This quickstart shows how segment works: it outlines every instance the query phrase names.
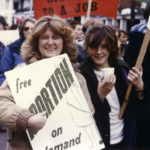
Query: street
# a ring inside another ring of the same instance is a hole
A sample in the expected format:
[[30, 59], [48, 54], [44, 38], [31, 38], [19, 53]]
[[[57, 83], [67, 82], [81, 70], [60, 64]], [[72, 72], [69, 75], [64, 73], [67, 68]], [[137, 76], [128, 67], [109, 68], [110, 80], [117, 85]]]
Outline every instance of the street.
[[7, 133], [5, 132], [0, 132], [0, 150], [5, 150], [6, 146], [6, 141]]

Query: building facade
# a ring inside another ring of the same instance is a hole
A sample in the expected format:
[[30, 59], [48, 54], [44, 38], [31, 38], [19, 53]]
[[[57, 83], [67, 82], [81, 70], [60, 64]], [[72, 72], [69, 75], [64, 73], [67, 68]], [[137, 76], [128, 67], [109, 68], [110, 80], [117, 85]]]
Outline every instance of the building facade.
[[[24, 17], [34, 17], [33, 4], [33, 0], [0, 0], [0, 15], [1, 15], [5, 16], [9, 25], [15, 24], [20, 22]], [[131, 26], [130, 22], [131, 22], [132, 17], [131, 12], [131, 2], [134, 0], [120, 0], [119, 3], [119, 5], [117, 19], [115, 19], [103, 16], [99, 16], [97, 17], [101, 17], [105, 24], [110, 25], [116, 26], [117, 28], [122, 29], [126, 31], [130, 31], [129, 30]], [[142, 22], [143, 22], [143, 18], [142, 14], [138, 13], [136, 13], [134, 17], [134, 18], [137, 23]], [[135, 7], [141, 8], [142, 5], [138, 3], [137, 2]], [[125, 7], [127, 10], [128, 8], [127, 13], [122, 13], [122, 11]], [[130, 11], [129, 13], [128, 11], [129, 9]]]
[[29, 16], [30, 17], [34, 17], [33, 10], [33, 0], [0, 0], [0, 15], [3, 15], [6, 19], [9, 25], [11, 25], [17, 23], [18, 20], [25, 17]]

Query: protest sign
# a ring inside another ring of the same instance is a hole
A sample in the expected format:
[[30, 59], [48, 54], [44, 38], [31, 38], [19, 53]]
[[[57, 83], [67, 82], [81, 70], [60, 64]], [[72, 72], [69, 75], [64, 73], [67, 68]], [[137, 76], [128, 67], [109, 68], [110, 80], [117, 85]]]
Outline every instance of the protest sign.
[[11, 43], [18, 39], [19, 39], [19, 31], [17, 30], [1, 30], [0, 33], [0, 41], [6, 46]]
[[69, 150], [99, 150], [105, 147], [100, 136], [89, 108], [82, 92], [79, 84], [75, 74], [68, 57], [66, 54], [65, 54], [51, 58], [45, 59], [29, 65], [17, 68], [11, 71], [6, 72], [5, 74], [11, 90], [17, 105], [27, 108], [31, 112], [36, 114], [46, 110], [47, 116], [47, 121], [45, 126], [39, 131], [37, 133], [32, 130], [26, 130], [31, 143], [33, 150], [57, 150], [55, 149], [62, 150], [66, 149]]
[[[41, 0], [34, 0], [34, 6], [35, 18], [39, 18], [45, 15], [57, 15], [64, 18], [75, 17], [79, 16], [83, 16], [87, 14], [88, 6], [88, 0]], [[118, 0], [112, 0], [110, 6], [110, 0], [93, 0], [91, 1], [90, 14], [93, 15], [102, 15], [111, 17], [116, 18], [117, 14], [118, 6]]]

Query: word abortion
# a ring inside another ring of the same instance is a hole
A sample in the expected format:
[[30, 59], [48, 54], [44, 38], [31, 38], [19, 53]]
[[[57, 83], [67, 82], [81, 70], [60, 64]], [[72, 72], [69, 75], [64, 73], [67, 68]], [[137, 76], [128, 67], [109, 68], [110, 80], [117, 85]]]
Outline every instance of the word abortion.
[[[44, 86], [40, 91], [40, 92], [35, 98], [35, 103], [32, 103], [29, 108], [29, 111], [34, 114], [40, 113], [41, 112], [46, 111], [46, 116], [49, 117], [52, 112], [59, 103], [59, 101], [63, 98], [63, 94], [65, 94], [74, 81], [74, 80], [68, 66], [66, 61], [65, 58], [64, 58], [57, 68], [56, 68], [54, 72], [51, 76], [47, 81]], [[35, 131], [33, 134], [32, 130], [30, 133], [29, 131], [30, 137], [32, 140], [34, 137]]]

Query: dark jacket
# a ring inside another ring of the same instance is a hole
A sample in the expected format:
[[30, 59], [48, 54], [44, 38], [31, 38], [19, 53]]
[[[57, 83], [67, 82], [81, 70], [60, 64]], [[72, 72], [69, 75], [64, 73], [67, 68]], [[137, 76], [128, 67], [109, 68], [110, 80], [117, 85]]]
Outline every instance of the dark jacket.
[[[147, 23], [142, 23], [144, 24], [138, 24], [132, 27], [132, 28], [129, 34], [128, 40], [129, 42], [125, 50], [124, 60], [131, 66], [134, 66], [135, 64], [140, 51], [145, 34], [147, 27]], [[150, 102], [147, 105], [147, 107], [143, 112], [138, 114], [137, 116], [138, 124], [138, 143], [137, 147], [141, 149], [150, 149], [150, 141], [149, 143], [150, 135]], [[143, 79], [144, 83], [146, 83], [150, 90], [150, 43], [149, 43], [144, 59], [142, 64], [143, 70]], [[150, 99], [148, 100], [150, 101]]]
[[76, 40], [76, 47], [78, 51], [78, 61], [81, 65], [87, 57], [87, 53], [85, 53], [83, 49], [84, 43], [85, 42], [81, 40], [80, 42], [80, 40]]
[[0, 60], [2, 55], [2, 54], [4, 50], [5, 46], [1, 41], [0, 44]]
[[0, 85], [2, 84], [5, 79], [5, 77], [4, 72], [8, 71], [12, 69], [18, 65], [19, 64], [25, 61], [21, 58], [20, 53], [20, 49], [22, 44], [24, 40], [20, 38], [20, 39], [17, 40], [9, 45], [5, 48], [3, 53], [1, 57], [0, 64]]
[[[134, 31], [133, 29], [133, 31], [129, 33], [129, 42], [125, 50], [125, 53], [124, 58], [127, 63], [131, 66], [134, 66], [138, 57], [142, 44], [145, 34], [145, 33], [137, 31]], [[150, 43], [149, 43], [144, 59], [142, 64], [143, 68], [143, 80], [147, 85], [150, 89], [150, 68], [149, 70], [150, 66]], [[149, 103], [148, 108], [150, 111], [150, 105]]]
[[[95, 109], [95, 113], [94, 117], [98, 128], [106, 147], [109, 147], [110, 143], [110, 128], [109, 113], [111, 109], [106, 99], [105, 99], [103, 103], [101, 101], [97, 93], [98, 80], [94, 72], [94, 66], [92, 61], [89, 57], [81, 66], [80, 69], [87, 82], [87, 84], [91, 97]], [[124, 138], [125, 148], [131, 148], [135, 146], [136, 130], [136, 128], [135, 111], [139, 110], [144, 109], [144, 100], [142, 101], [139, 100], [136, 95], [136, 92], [133, 88], [131, 95], [130, 94], [130, 99], [125, 112], [124, 115]], [[128, 87], [127, 73], [129, 69], [127, 65], [122, 61], [118, 60], [115, 66], [111, 66], [115, 68], [116, 82], [115, 86], [118, 97], [121, 106], [124, 99], [127, 87]]]

